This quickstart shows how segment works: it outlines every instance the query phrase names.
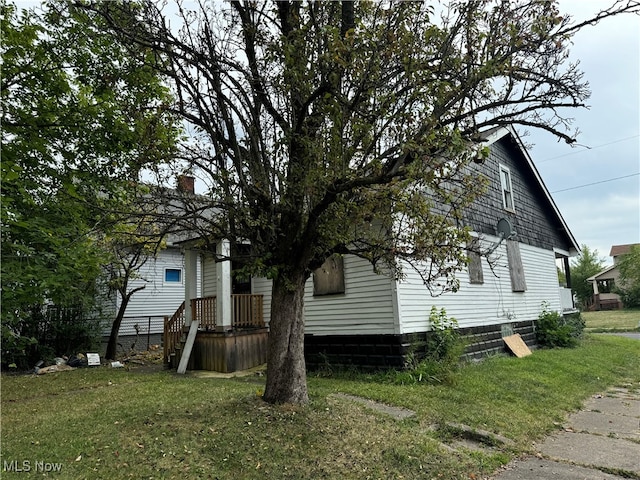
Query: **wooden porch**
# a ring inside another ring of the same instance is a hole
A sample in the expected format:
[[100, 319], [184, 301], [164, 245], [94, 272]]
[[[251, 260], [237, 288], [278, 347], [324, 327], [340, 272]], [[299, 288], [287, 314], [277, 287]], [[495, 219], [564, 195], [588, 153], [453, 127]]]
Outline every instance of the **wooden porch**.
[[[210, 370], [228, 373], [253, 367], [266, 362], [266, 346], [268, 334], [263, 315], [263, 296], [250, 294], [231, 294], [231, 325], [223, 325], [218, 316], [217, 296], [210, 296], [190, 299], [191, 321], [198, 321], [198, 327], [187, 369]], [[163, 343], [165, 364], [172, 368], [177, 368], [183, 349], [189, 327], [184, 301], [172, 317], [165, 317]]]

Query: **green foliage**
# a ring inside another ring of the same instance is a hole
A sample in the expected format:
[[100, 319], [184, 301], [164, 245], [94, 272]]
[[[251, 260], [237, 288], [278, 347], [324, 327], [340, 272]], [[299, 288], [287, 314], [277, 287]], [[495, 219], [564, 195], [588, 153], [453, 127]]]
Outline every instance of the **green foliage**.
[[[455, 379], [465, 347], [465, 343], [459, 332], [457, 320], [452, 317], [448, 317], [444, 308], [439, 310], [433, 305], [429, 317], [431, 329], [427, 335], [427, 340], [423, 347], [416, 345], [409, 355], [404, 371], [389, 373], [394, 382], [403, 384], [408, 383], [451, 383]], [[424, 348], [424, 352], [418, 351], [418, 349]]]
[[572, 289], [575, 293], [580, 307], [584, 309], [591, 304], [593, 296], [593, 287], [586, 279], [600, 272], [603, 268], [604, 260], [600, 258], [597, 250], [590, 250], [588, 246], [583, 244], [579, 255], [574, 259], [572, 259], [570, 269], [572, 285]]
[[586, 324], [579, 313], [570, 315], [566, 317], [556, 311], [550, 311], [546, 303], [542, 305], [542, 312], [540, 313], [536, 327], [536, 337], [538, 344], [542, 347], [554, 348], [557, 347], [574, 347], [578, 345], [578, 340], [581, 338]]
[[617, 291], [621, 298], [625, 308], [640, 307], [640, 245], [633, 245], [628, 253], [619, 257], [617, 265], [620, 273], [618, 285], [616, 285]]
[[2, 203], [0, 212], [2, 249], [2, 331], [3, 355], [19, 355], [38, 341], [36, 325], [47, 305], [53, 304], [63, 308], [79, 308], [84, 312], [92, 311], [102, 264], [109, 263], [109, 253], [97, 240], [122, 218], [113, 211], [123, 212], [133, 180], [138, 180], [139, 169], [168, 159], [177, 131], [165, 105], [170, 97], [157, 72], [145, 64], [149, 53], [143, 49], [129, 51], [112, 36], [101, 31], [100, 23], [73, 9], [65, 2], [48, 2], [42, 11], [21, 9], [3, 0], [0, 4], [2, 19], [2, 75], [0, 92], [2, 104]]
[[559, 268], [557, 268], [558, 281], [560, 286], [566, 286], [566, 276], [564, 272]]
[[31, 311], [22, 316], [20, 321], [3, 323], [2, 364], [3, 369], [9, 366], [22, 370], [32, 369], [37, 361], [42, 360], [48, 365], [54, 357], [65, 355], [69, 356], [79, 353], [85, 353], [99, 346], [101, 330], [99, 316], [94, 312], [90, 316], [83, 306], [62, 308], [51, 305], [44, 307], [34, 304]]

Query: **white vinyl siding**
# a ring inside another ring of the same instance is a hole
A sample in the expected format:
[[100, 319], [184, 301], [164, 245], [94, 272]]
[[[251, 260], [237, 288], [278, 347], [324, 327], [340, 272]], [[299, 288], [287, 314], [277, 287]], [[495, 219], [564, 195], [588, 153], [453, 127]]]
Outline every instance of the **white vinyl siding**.
[[[321, 296], [313, 296], [313, 278], [309, 278], [305, 286], [304, 308], [305, 316], [305, 333], [314, 335], [389, 334], [397, 333], [398, 328], [397, 317], [394, 310], [392, 292], [393, 282], [389, 277], [375, 274], [369, 262], [353, 256], [344, 256], [345, 293]], [[252, 289], [254, 294], [263, 294], [265, 322], [269, 323], [270, 315], [272, 281], [262, 278], [252, 278]]]
[[268, 324], [270, 320], [271, 296], [272, 290], [272, 280], [266, 278], [260, 277], [256, 277], [251, 279], [251, 288], [252, 294], [259, 295], [263, 295], [263, 311], [265, 324], [269, 325]]
[[393, 281], [387, 276], [375, 274], [370, 263], [364, 259], [346, 255], [344, 259], [345, 293], [325, 296], [313, 296], [313, 281], [311, 277], [307, 282], [305, 292], [305, 333], [318, 335], [355, 334], [390, 334], [397, 333], [397, 323], [394, 310], [392, 293]]
[[[554, 251], [519, 244], [527, 288], [526, 292], [513, 292], [507, 258], [506, 246], [504, 241], [491, 255], [493, 271], [483, 256], [481, 260], [484, 280], [483, 284], [471, 284], [466, 270], [458, 273], [460, 288], [458, 292], [432, 297], [418, 275], [409, 267], [405, 267], [406, 279], [397, 283], [387, 276], [375, 274], [367, 261], [351, 256], [344, 256], [345, 293], [318, 297], [313, 297], [313, 280], [309, 278], [305, 290], [305, 333], [317, 335], [392, 334], [419, 332], [429, 330], [428, 318], [432, 306], [446, 309], [448, 316], [457, 318], [460, 328], [535, 320], [541, 311], [543, 302], [547, 302], [552, 310], [561, 310]], [[264, 308], [265, 322], [269, 322], [270, 314], [272, 281], [264, 278], [252, 278], [252, 293], [264, 295]], [[205, 261], [205, 270], [203, 275], [205, 295], [215, 294], [215, 284], [210, 270], [215, 270], [215, 263]], [[498, 237], [487, 237], [485, 248], [493, 241], [498, 241]]]
[[[184, 300], [185, 292], [184, 282], [165, 282], [165, 269], [180, 269], [183, 277], [185, 269], [183, 253], [177, 248], [168, 248], [159, 252], [157, 258], [151, 258], [139, 271], [140, 278], [131, 282], [130, 289], [145, 285], [144, 289], [133, 294], [125, 312], [125, 318], [140, 318], [140, 323], [144, 323], [145, 331], [148, 325], [148, 317], [152, 317], [151, 333], [159, 333], [163, 331], [163, 316], [171, 316]], [[119, 335], [131, 335], [135, 334], [131, 321], [127, 321], [121, 330]], [[200, 283], [201, 268], [198, 262], [198, 286]], [[111, 326], [106, 324], [104, 333], [108, 334]], [[120, 298], [118, 298], [116, 309], [120, 302]]]
[[210, 255], [204, 255], [202, 258], [203, 269], [202, 280], [202, 296], [215, 296], [217, 291], [216, 290], [216, 265], [214, 257]]
[[494, 266], [492, 272], [486, 258], [482, 258], [484, 284], [470, 284], [467, 271], [458, 272], [457, 276], [460, 281], [460, 289], [455, 293], [449, 293], [436, 297], [431, 296], [417, 274], [407, 267], [407, 279], [397, 284], [400, 308], [402, 314], [401, 333], [423, 332], [429, 328], [428, 316], [432, 306], [445, 309], [448, 316], [456, 318], [460, 328], [536, 320], [542, 309], [542, 302], [547, 302], [552, 310], [561, 310], [554, 252], [521, 244], [520, 249], [527, 287], [526, 292], [512, 292], [511, 280], [507, 260], [506, 246], [503, 242], [491, 256]]

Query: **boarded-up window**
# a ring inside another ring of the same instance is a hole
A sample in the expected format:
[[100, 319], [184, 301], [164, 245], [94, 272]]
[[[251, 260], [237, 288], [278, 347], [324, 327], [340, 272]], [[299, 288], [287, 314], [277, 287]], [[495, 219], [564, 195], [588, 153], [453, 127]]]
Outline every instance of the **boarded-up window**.
[[526, 284], [523, 266], [518, 242], [513, 240], [507, 240], [506, 245], [507, 251], [507, 255], [512, 287], [512, 291], [517, 292], [522, 292], [526, 291]]
[[469, 260], [468, 267], [469, 278], [471, 284], [483, 284], [484, 282], [482, 264], [482, 262], [480, 254], [476, 252], [471, 250], [467, 250], [467, 255]]
[[321, 267], [315, 270], [313, 274], [314, 292], [315, 296], [345, 293], [344, 268], [343, 261], [343, 257], [339, 255], [333, 255], [327, 259]]

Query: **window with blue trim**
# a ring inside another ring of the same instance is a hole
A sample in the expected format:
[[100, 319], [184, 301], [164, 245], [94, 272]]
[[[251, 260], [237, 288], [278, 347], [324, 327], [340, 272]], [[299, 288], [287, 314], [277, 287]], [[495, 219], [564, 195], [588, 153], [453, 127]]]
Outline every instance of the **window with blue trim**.
[[181, 276], [182, 270], [180, 269], [174, 269], [169, 268], [165, 269], [165, 282], [170, 283], [180, 283], [181, 281]]

